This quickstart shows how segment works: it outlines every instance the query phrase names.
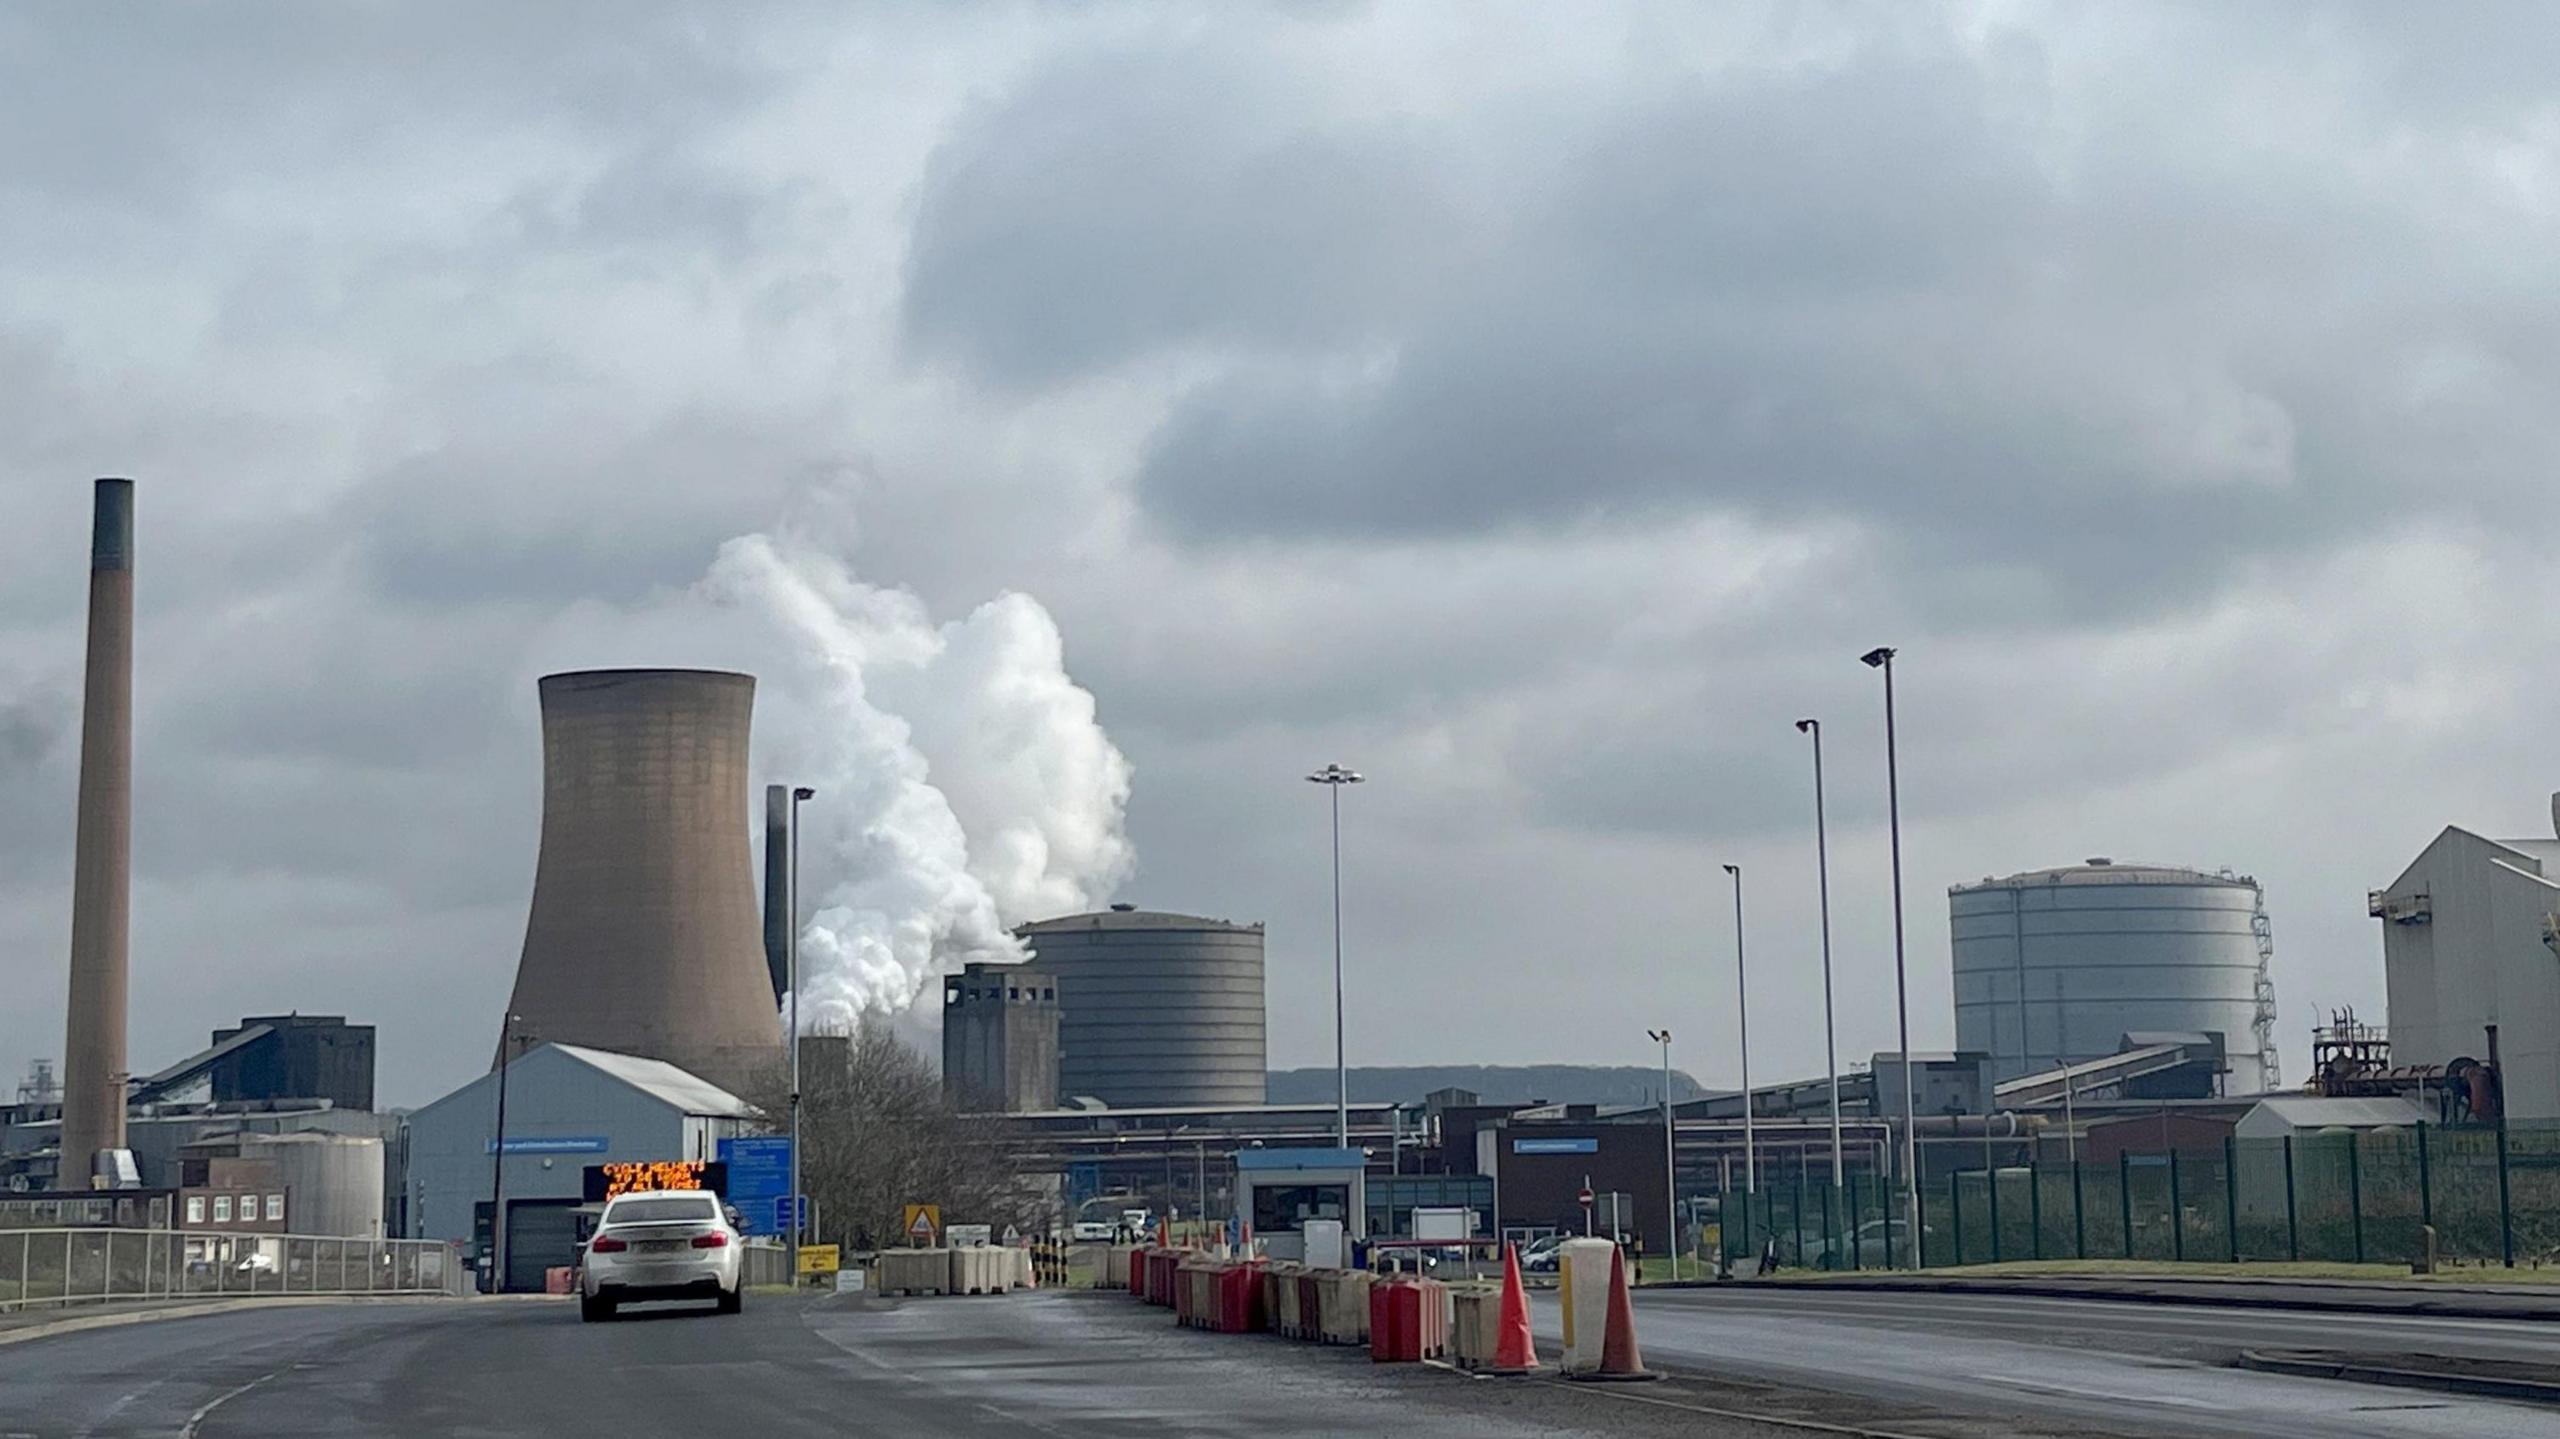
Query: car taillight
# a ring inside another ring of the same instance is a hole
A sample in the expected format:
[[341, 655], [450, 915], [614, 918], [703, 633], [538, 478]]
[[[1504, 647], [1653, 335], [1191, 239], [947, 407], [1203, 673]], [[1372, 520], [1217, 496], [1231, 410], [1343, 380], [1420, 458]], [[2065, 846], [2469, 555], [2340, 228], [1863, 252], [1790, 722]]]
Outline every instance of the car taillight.
[[627, 1251], [628, 1245], [625, 1241], [600, 1234], [591, 1242], [591, 1252], [600, 1253], [618, 1253]]
[[729, 1241], [725, 1232], [713, 1231], [696, 1237], [691, 1241], [692, 1247], [699, 1249], [712, 1249], [726, 1247]]

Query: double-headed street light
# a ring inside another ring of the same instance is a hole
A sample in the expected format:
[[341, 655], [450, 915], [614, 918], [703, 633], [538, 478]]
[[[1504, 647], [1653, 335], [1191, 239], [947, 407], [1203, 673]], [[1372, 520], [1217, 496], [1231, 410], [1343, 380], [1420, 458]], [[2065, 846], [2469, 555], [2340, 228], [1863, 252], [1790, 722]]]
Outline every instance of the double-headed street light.
[[1798, 731], [1812, 737], [1817, 835], [1817, 860], [1828, 1088], [1833, 1190], [1837, 1193], [1844, 1188], [1844, 1177], [1839, 1069], [1836, 1052], [1836, 1027], [1834, 1017], [1832, 943], [1828, 894], [1827, 846], [1820, 722], [1808, 717], [1795, 722]]
[[1911, 1244], [1916, 1252], [1921, 1232], [1914, 1111], [1913, 1063], [1910, 1046], [1903, 889], [1898, 812], [1898, 771], [1892, 662], [1898, 652], [1892, 647], [1878, 647], [1861, 656], [1862, 663], [1882, 671], [1884, 681], [1890, 839], [1898, 1019], [1902, 1082], [1903, 1157], [1905, 1215]]
[[1362, 774], [1331, 763], [1306, 777], [1308, 781], [1327, 786], [1331, 805], [1334, 963], [1334, 1010], [1337, 1058], [1337, 1147], [1349, 1149], [1347, 1114], [1347, 1070], [1344, 1041], [1344, 983], [1341, 914], [1340, 814], [1339, 801], [1342, 786], [1364, 782]]
[[1663, 1084], [1662, 1095], [1666, 1160], [1667, 1229], [1671, 1261], [1671, 1273], [1674, 1283], [1680, 1279], [1680, 1230], [1677, 1200], [1676, 1149], [1675, 1122], [1670, 1080], [1671, 1076], [1670, 1047], [1672, 1031], [1665, 1029], [1647, 1031], [1648, 1038], [1660, 1044]]

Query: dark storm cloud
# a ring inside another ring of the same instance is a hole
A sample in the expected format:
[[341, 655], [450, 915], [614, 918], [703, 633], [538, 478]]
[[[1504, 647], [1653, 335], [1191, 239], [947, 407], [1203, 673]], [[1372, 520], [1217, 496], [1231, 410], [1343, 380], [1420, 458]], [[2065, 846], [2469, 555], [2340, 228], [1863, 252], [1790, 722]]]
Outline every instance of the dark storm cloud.
[[903, 302], [906, 331], [922, 354], [957, 357], [976, 373], [1007, 384], [1047, 383], [1109, 368], [1169, 346], [1333, 346], [1390, 324], [1466, 245], [1465, 220], [1448, 191], [1441, 142], [1423, 125], [1346, 124], [1326, 119], [1317, 86], [1223, 44], [1203, 43], [1169, 51], [1119, 51], [1075, 58], [1037, 74], [999, 103], [966, 118], [936, 151], [919, 199]]
[[[1780, 1073], [1806, 1014], [1810, 772], [1798, 715], [1826, 720], [1842, 954], [1883, 953], [1881, 699], [1864, 648], [1899, 643], [1916, 993], [1944, 995], [1941, 882], [2102, 852], [2257, 866], [2279, 898], [2285, 977], [2380, 993], [2360, 895], [2440, 823], [2538, 812], [2554, 656], [2535, 628], [2560, 431], [2550, 19], [2540, 11], [1646, 6], [791, 9], [580, 4], [0, 12], [0, 780], [0, 951], [13, 992], [55, 993], [67, 921], [88, 476], [141, 479], [136, 1053], [182, 1054], [243, 1007], [337, 1007], [384, 1024], [385, 1096], [415, 1102], [477, 1071], [522, 931], [540, 788], [533, 659], [607, 644], [587, 621], [694, 578], [722, 539], [825, 514], [858, 569], [953, 615], [1006, 588], [1039, 596], [1136, 772], [1137, 900], [1271, 921], [1275, 1059], [1327, 1049], [1325, 814], [1305, 768], [1337, 758], [1373, 776], [1345, 801], [1353, 933], [1377, 955], [1350, 1037], [1355, 1053], [1591, 1059], [1621, 1054], [1619, 1024], [1497, 1002], [1463, 1035], [1418, 1034], [1402, 1016], [1505, 965], [1584, 955], [1589, 982], [1701, 1034], [1727, 1013], [1693, 951], [1728, 931], [1714, 860], [1750, 863]], [[53, 1050], [56, 1012], [0, 1005], [0, 1063]], [[1844, 985], [1844, 1043], [1891, 1034], [1877, 985]]]
[[[2076, 619], [2194, 604], [2232, 582], [2263, 551], [2318, 551], [2392, 510], [2444, 515], [2439, 475], [2466, 474], [2465, 509], [2539, 488], [2540, 407], [2499, 408], [2494, 391], [2560, 380], [2547, 340], [2555, 312], [2511, 254], [2453, 241], [2442, 216], [2345, 168], [2323, 175], [2272, 142], [2192, 128], [2222, 156], [2164, 155], [2185, 124], [2136, 133], [2105, 105], [2059, 114], [2046, 61], [2030, 37], [1976, 52], [1924, 32], [1858, 46], [1843, 62], [1654, 84], [1602, 108], [1483, 115], [1468, 129], [1388, 117], [1308, 123], [1287, 75], [1235, 86], [1192, 54], [1065, 64], [1032, 80], [935, 157], [910, 265], [909, 328], [994, 379], [1015, 384], [1217, 345], [1227, 358], [1176, 402], [1136, 482], [1149, 516], [1184, 541], [1486, 537], [1585, 521], [1648, 525], [1704, 509], [1791, 523], [1849, 518], [1874, 529], [1932, 611], [1972, 624], [2033, 610]], [[2410, 378], [2449, 351], [2479, 356], [2445, 393]], [[2460, 199], [2477, 190], [2414, 162], [2412, 179]], [[2560, 237], [2548, 215], [2519, 216], [2539, 248]]]
[[46, 760], [74, 729], [76, 709], [71, 693], [62, 689], [16, 689], [0, 685], [0, 784], [26, 781], [42, 761]]
[[[685, 584], [700, 574], [706, 537], [788, 509], [788, 495], [837, 473], [824, 429], [805, 416], [694, 411], [665, 414], [640, 433], [623, 432], [610, 418], [619, 407], [601, 384], [554, 383], [526, 374], [520, 387], [488, 375], [471, 391], [485, 402], [474, 422], [457, 423], [450, 444], [387, 467], [349, 495], [330, 528], [353, 539], [369, 582], [389, 601], [406, 605], [475, 605], [635, 596], [655, 587]], [[593, 417], [591, 424], [562, 423], [581, 411]]]
[[590, 0], [541, 4], [469, 3], [432, 8], [303, 3], [258, 8], [91, 6], [72, 24], [23, 9], [0, 17], [0, 50], [11, 54], [10, 85], [0, 88], [0, 192], [16, 190], [64, 202], [169, 211], [220, 200], [224, 184], [341, 167], [352, 150], [481, 139], [487, 125], [559, 126], [615, 137], [676, 132], [730, 114], [772, 72], [732, 34], [705, 23], [720, 7]]

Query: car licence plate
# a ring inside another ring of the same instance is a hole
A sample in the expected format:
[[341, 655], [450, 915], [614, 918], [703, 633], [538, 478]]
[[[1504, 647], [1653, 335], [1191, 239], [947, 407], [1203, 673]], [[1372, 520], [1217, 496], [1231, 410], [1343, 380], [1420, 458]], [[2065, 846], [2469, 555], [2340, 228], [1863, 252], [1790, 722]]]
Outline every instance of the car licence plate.
[[636, 1252], [655, 1254], [669, 1254], [683, 1251], [689, 1248], [689, 1240], [643, 1240], [633, 1246]]

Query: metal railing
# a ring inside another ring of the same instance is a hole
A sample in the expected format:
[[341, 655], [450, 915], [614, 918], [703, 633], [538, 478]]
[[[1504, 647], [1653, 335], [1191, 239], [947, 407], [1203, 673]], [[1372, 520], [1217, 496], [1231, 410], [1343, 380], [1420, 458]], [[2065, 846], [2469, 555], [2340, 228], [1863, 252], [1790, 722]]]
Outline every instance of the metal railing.
[[198, 1297], [281, 1297], [291, 1295], [457, 1295], [468, 1292], [469, 1272], [452, 1245], [442, 1241], [89, 1228], [0, 1229], [0, 1312], [126, 1300]]

